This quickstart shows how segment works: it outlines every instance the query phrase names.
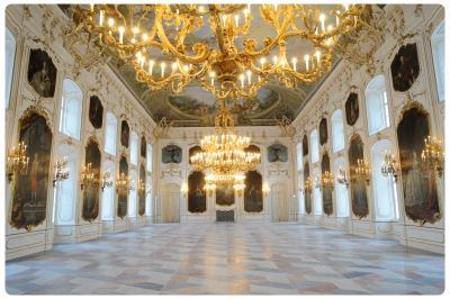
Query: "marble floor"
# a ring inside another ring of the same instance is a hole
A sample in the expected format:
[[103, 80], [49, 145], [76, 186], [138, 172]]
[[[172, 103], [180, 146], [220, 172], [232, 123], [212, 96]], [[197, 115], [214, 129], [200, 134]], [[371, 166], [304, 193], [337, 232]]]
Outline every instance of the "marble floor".
[[128, 232], [106, 235], [100, 239], [83, 243], [58, 245], [49, 252], [11, 261], [6, 263], [6, 288], [9, 294], [440, 294], [444, 289], [444, 256], [402, 247], [396, 241], [368, 239], [347, 235], [342, 232], [297, 224], [248, 224], [218, 223], [214, 224], [167, 224], [155, 225]]

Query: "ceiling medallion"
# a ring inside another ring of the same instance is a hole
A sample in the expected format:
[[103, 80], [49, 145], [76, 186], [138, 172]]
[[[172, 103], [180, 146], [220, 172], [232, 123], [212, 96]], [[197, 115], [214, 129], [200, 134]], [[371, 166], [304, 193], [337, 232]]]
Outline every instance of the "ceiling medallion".
[[[288, 87], [292, 87], [299, 83], [312, 83], [331, 69], [333, 54], [341, 36], [357, 28], [365, 5], [335, 5], [324, 13], [319, 10], [317, 5], [258, 5], [259, 15], [255, 6], [237, 4], [211, 4], [207, 5], [89, 5], [76, 7], [73, 18], [78, 30], [84, 30], [112, 53], [121, 59], [130, 62], [134, 66], [137, 81], [147, 83], [151, 91], [166, 88], [176, 94], [181, 92], [187, 84], [196, 83], [212, 93], [218, 99], [242, 99], [255, 97], [258, 90], [270, 81], [277, 81]], [[254, 24], [254, 16], [274, 32], [273, 36], [266, 36], [262, 42], [248, 36], [262, 24]], [[295, 50], [299, 42], [309, 49], [304, 53], [298, 53], [302, 58], [293, 55], [288, 57], [287, 49], [290, 42], [295, 43]], [[211, 32], [215, 46], [203, 40], [195, 42], [197, 36], [205, 32]]]

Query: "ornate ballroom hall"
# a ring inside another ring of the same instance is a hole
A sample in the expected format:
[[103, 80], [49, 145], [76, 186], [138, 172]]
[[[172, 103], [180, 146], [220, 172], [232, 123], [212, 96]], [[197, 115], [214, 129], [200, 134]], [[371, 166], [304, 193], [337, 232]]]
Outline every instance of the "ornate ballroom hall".
[[4, 294], [9, 295], [230, 295], [356, 295], [442, 295], [445, 291], [445, 169], [444, 164], [445, 66], [445, 4], [362, 4], [333, 2], [328, 4], [238, 3], [178, 4], [174, 2], [113, 4], [82, 1], [69, 4], [2, 4], [5, 24], [4, 171]]

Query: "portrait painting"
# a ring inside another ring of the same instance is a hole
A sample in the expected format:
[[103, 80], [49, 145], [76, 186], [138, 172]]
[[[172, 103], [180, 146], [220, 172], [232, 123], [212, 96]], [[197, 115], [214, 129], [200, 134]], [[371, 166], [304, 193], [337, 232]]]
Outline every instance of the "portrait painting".
[[89, 110], [89, 118], [90, 122], [94, 128], [98, 129], [102, 127], [103, 117], [103, 111], [104, 109], [102, 104], [100, 100], [97, 96], [94, 95], [90, 97]]
[[217, 186], [216, 191], [216, 204], [218, 205], [225, 206], [229, 206], [234, 204], [235, 202], [235, 194], [233, 186], [230, 184], [226, 184], [228, 185], [221, 185]]
[[82, 219], [90, 222], [98, 217], [99, 211], [99, 204], [100, 182], [101, 158], [101, 153], [99, 149], [98, 143], [92, 139], [90, 139], [85, 149], [86, 153], [85, 162], [85, 166], [91, 163], [92, 168], [95, 178], [95, 183], [84, 186], [83, 193]]
[[[323, 210], [324, 213], [329, 216], [333, 214], [333, 208], [332, 191], [333, 191], [331, 186], [323, 186], [322, 188]], [[322, 157], [321, 166], [321, 170], [322, 176], [326, 171], [330, 172], [330, 159], [327, 152], [325, 152]]]
[[436, 172], [425, 167], [421, 159], [421, 154], [424, 148], [424, 140], [430, 133], [428, 114], [417, 107], [413, 107], [405, 111], [397, 128], [397, 133], [400, 155], [405, 212], [408, 218], [420, 224], [436, 222], [441, 216], [437, 193], [436, 176]]
[[[123, 190], [123, 189], [118, 192], [118, 204], [117, 213], [118, 217], [122, 219], [127, 215], [128, 195], [128, 190]], [[128, 176], [128, 165], [127, 160], [125, 156], [121, 156], [119, 163], [119, 173]]]
[[302, 144], [303, 156], [307, 156], [309, 151], [308, 144], [308, 138], [306, 134], [303, 137]]
[[287, 162], [288, 160], [288, 152], [287, 147], [281, 144], [277, 143], [268, 147], [268, 161], [272, 163], [275, 162]]
[[145, 168], [143, 164], [140, 165], [139, 174], [139, 180], [142, 185], [141, 186], [138, 191], [138, 213], [140, 216], [144, 216], [145, 212], [145, 208], [146, 203], [145, 199], [146, 195], [146, 187], [145, 183], [146, 181], [146, 177]]
[[189, 150], [189, 164], [193, 164], [191, 162], [191, 158], [196, 154], [202, 151], [201, 147], [197, 145], [192, 147]]
[[50, 98], [54, 96], [56, 82], [57, 70], [52, 60], [48, 54], [44, 50], [38, 49], [31, 49], [30, 52], [27, 77], [28, 77], [28, 82], [33, 89], [41, 96], [46, 98]]
[[345, 104], [345, 108], [347, 124], [351, 126], [355, 124], [359, 117], [359, 109], [358, 94], [353, 92], [351, 93], [350, 93], [347, 99]]
[[128, 148], [129, 144], [130, 129], [127, 121], [123, 120], [121, 123], [121, 135], [120, 137], [121, 145], [125, 147], [126, 148]]
[[166, 145], [162, 150], [162, 161], [164, 164], [173, 163], [177, 163], [175, 164], [181, 163], [182, 159], [182, 150], [179, 146], [175, 145]]
[[352, 208], [353, 214], [361, 219], [365, 217], [369, 214], [367, 192], [365, 179], [361, 177], [356, 174], [357, 162], [358, 159], [364, 159], [364, 150], [363, 143], [361, 138], [358, 134], [354, 134], [356, 135], [352, 136], [349, 148], [348, 155], [350, 167], [350, 189]]
[[205, 176], [203, 172], [197, 171], [193, 171], [188, 177], [188, 211], [192, 213], [201, 213], [206, 211], [206, 201], [207, 199], [205, 187], [206, 182], [205, 181]]
[[20, 122], [19, 133], [19, 141], [24, 143], [27, 147], [26, 154], [29, 160], [26, 170], [22, 173], [18, 173], [14, 178], [13, 184], [13, 195], [10, 225], [18, 229], [23, 228], [29, 230], [43, 222], [46, 218], [47, 198], [49, 185], [50, 163], [50, 159], [52, 144], [52, 133], [44, 117], [36, 113], [31, 113], [23, 118]]
[[145, 136], [143, 136], [141, 137], [140, 148], [140, 153], [141, 157], [145, 159], [147, 154], [147, 145]]
[[244, 196], [244, 210], [247, 212], [259, 212], [263, 211], [263, 204], [262, 181], [262, 176], [256, 171], [250, 171], [246, 173], [245, 183]]
[[420, 69], [418, 58], [417, 47], [415, 43], [411, 43], [400, 47], [391, 64], [391, 73], [393, 82], [393, 86], [396, 91], [403, 92], [409, 90], [415, 81], [418, 77]]
[[[312, 205], [311, 190], [305, 190], [307, 188], [304, 188], [305, 210], [307, 214], [311, 214], [312, 210]], [[309, 163], [307, 162], [305, 162], [304, 167], [304, 174], [303, 172], [304, 178], [304, 184], [305, 184], [310, 175]]]
[[324, 145], [327, 142], [328, 138], [328, 133], [327, 120], [326, 118], [322, 118], [319, 124], [319, 137], [320, 145]]

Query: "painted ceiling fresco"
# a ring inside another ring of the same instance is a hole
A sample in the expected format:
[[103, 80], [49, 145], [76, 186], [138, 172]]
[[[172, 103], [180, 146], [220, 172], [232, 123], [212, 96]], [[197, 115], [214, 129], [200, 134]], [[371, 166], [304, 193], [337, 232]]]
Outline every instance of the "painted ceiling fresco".
[[[211, 94], [204, 90], [194, 82], [178, 95], [172, 95], [166, 90], [150, 91], [146, 84], [137, 82], [135, 78], [135, 72], [131, 65], [111, 58], [109, 65], [123, 82], [140, 101], [155, 121], [159, 122], [163, 116], [169, 121], [173, 121], [173, 126], [212, 126], [215, 112], [217, 107]], [[311, 84], [305, 85], [301, 84], [294, 88], [286, 88], [276, 82], [272, 82], [260, 90], [256, 98], [237, 104], [234, 110], [238, 125], [270, 126], [276, 124], [276, 120], [286, 116], [292, 121], [306, 102], [312, 95], [327, 75], [326, 73], [321, 79]], [[252, 5], [253, 24], [252, 29], [245, 37], [255, 39], [260, 45], [266, 37], [275, 35], [273, 28], [263, 22], [259, 14], [259, 5]], [[217, 48], [217, 44], [209, 26], [205, 26], [186, 37], [186, 44], [193, 44], [199, 42], [205, 42], [212, 48]], [[291, 39], [287, 45], [287, 57], [303, 57], [305, 53], [311, 53], [313, 49], [308, 42]], [[69, 16], [71, 6], [65, 7], [59, 7]], [[333, 5], [320, 5], [321, 11], [334, 7]], [[235, 44], [240, 48], [243, 39], [239, 37]], [[333, 69], [339, 60], [335, 56]], [[154, 53], [157, 61], [160, 54]], [[270, 53], [269, 58], [277, 52]]]

